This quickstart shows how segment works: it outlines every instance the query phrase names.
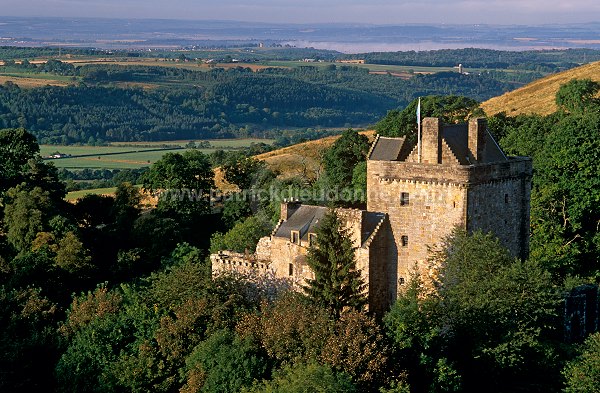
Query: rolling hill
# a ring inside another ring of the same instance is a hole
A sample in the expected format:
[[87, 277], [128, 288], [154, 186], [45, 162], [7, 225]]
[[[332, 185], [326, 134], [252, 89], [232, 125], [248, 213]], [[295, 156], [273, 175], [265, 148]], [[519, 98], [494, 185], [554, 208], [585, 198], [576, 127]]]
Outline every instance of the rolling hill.
[[552, 113], [556, 110], [555, 99], [555, 95], [561, 85], [573, 79], [584, 79], [588, 78], [600, 83], [600, 62], [595, 62], [562, 72], [554, 74], [548, 76], [528, 84], [521, 88], [490, 99], [484, 102], [481, 106], [485, 111], [488, 116], [504, 111], [507, 115], [512, 116], [520, 114], [534, 114], [546, 115]]

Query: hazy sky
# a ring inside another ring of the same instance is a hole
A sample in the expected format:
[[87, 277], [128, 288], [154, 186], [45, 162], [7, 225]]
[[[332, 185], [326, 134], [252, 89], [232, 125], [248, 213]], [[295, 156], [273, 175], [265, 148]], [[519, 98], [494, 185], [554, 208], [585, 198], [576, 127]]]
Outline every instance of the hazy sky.
[[357, 22], [383, 24], [428, 23], [470, 24], [477, 23], [504, 24], [538, 24], [600, 21], [600, 0], [459, 0], [455, 1], [427, 0], [259, 0], [250, 1], [230, 0], [21, 0], [0, 0], [0, 16], [52, 16], [191, 19], [217, 19], [274, 22], [303, 23], [328, 22]]

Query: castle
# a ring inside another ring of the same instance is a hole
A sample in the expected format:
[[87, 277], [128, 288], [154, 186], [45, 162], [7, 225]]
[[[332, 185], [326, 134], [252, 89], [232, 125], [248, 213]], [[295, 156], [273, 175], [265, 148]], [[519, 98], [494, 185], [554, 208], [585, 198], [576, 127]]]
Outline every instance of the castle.
[[[468, 124], [444, 125], [439, 118], [424, 118], [422, 128], [422, 140], [420, 148], [405, 137], [391, 138], [377, 136], [367, 156], [367, 210], [338, 208], [336, 212], [349, 233], [355, 248], [357, 266], [367, 286], [369, 308], [375, 312], [383, 312], [390, 306], [407, 284], [411, 273], [415, 267], [426, 265], [429, 247], [436, 245], [456, 227], [471, 231], [493, 232], [515, 257], [526, 257], [528, 251], [530, 194], [532, 171], [532, 161], [526, 157], [506, 157], [489, 132], [486, 120], [481, 118], [471, 119]], [[316, 229], [321, 218], [328, 211], [325, 207], [304, 205], [299, 202], [286, 202], [281, 205], [281, 219], [270, 236], [260, 240], [255, 253], [250, 255], [224, 251], [211, 255], [213, 274], [228, 271], [270, 273], [277, 277], [286, 277], [299, 284], [314, 275], [306, 263], [307, 251], [316, 238]]]

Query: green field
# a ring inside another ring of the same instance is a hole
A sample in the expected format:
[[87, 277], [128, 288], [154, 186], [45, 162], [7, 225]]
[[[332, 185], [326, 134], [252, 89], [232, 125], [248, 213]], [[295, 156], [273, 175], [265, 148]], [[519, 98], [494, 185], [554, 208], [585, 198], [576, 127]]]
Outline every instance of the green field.
[[56, 152], [73, 155], [90, 154], [107, 154], [135, 150], [142, 150], [145, 148], [135, 148], [124, 146], [89, 146], [67, 145], [40, 145], [40, 154], [44, 157]]
[[116, 187], [112, 187], [110, 188], [105, 188], [91, 189], [75, 191], [68, 192], [65, 198], [67, 200], [76, 200], [90, 194], [98, 194], [102, 195], [104, 194], [108, 195], [110, 194], [114, 194], [116, 190]]
[[[197, 141], [198, 142], [208, 141], [213, 149], [232, 149], [246, 147], [250, 146], [253, 143], [260, 143], [271, 144], [275, 141], [272, 139], [250, 138], [244, 139], [220, 139]], [[177, 141], [168, 141], [146, 142], [117, 142], [109, 144], [112, 147], [131, 147], [136, 146], [152, 148], [158, 148], [162, 146], [186, 146], [191, 140], [179, 140]]]
[[[184, 149], [166, 149], [158, 151], [151, 151], [164, 146], [185, 146], [190, 140], [182, 141], [134, 142], [104, 146], [40, 145], [40, 152], [43, 157], [48, 156], [56, 152], [72, 155], [92, 154], [92, 156], [54, 159], [47, 159], [46, 161], [54, 164], [57, 168], [76, 169], [134, 169], [150, 165], [159, 160], [166, 152], [184, 152]], [[218, 149], [229, 150], [250, 146], [251, 144], [260, 142], [270, 144], [274, 140], [249, 138], [247, 139], [209, 140], [211, 149], [197, 149], [206, 154], [210, 154]], [[111, 154], [127, 152], [123, 154]]]

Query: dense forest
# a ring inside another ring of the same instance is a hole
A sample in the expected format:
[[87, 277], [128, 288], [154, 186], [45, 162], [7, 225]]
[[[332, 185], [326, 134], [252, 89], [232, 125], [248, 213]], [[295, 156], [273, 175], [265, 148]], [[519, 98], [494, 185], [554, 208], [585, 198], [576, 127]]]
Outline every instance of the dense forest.
[[[287, 68], [269, 68], [256, 71], [241, 67], [226, 70], [219, 68], [206, 71], [181, 67], [96, 64], [79, 65], [54, 59], [62, 52], [62, 56], [135, 59], [143, 54], [136, 52], [67, 48], [30, 48], [0, 47], [0, 57], [4, 64], [0, 69], [6, 75], [17, 74], [54, 75], [72, 83], [67, 87], [51, 86], [23, 89], [8, 82], [0, 88], [0, 128], [26, 127], [42, 143], [64, 144], [77, 143], [102, 143], [110, 141], [145, 141], [256, 136], [278, 137], [282, 129], [311, 134], [311, 129], [367, 126], [373, 124], [389, 110], [406, 107], [415, 97], [430, 95], [462, 95], [480, 101], [499, 95], [544, 75], [600, 58], [599, 51], [578, 49], [515, 52], [474, 49], [373, 53], [350, 56], [331, 51], [296, 48], [238, 48], [213, 51], [154, 51], [142, 55], [186, 62], [205, 58], [226, 62], [236, 61], [296, 60], [308, 58], [329, 60], [363, 58], [368, 63], [410, 66], [453, 67], [462, 62], [467, 67], [485, 69], [477, 73], [440, 72], [433, 74], [414, 74], [407, 80], [388, 74], [372, 74], [367, 69], [345, 65], [307, 66]], [[35, 57], [49, 59], [41, 63], [26, 60]]]
[[[65, 186], [54, 167], [42, 162], [35, 138], [23, 129], [0, 129], [0, 330], [0, 391], [15, 392], [382, 392], [598, 392], [600, 388], [600, 332], [586, 337], [569, 337], [564, 330], [564, 299], [576, 286], [600, 281], [600, 178], [600, 137], [599, 84], [586, 80], [563, 85], [556, 96], [559, 111], [546, 117], [497, 115], [489, 120], [490, 129], [508, 153], [533, 156], [534, 172], [531, 200], [531, 248], [528, 260], [513, 259], [491, 234], [454, 232], [431, 256], [443, 269], [433, 289], [422, 286], [418, 275], [385, 315], [374, 315], [365, 310], [349, 238], [331, 212], [318, 229], [318, 246], [309, 248], [308, 260], [316, 275], [302, 292], [290, 291], [288, 282], [267, 277], [224, 275], [212, 278], [208, 252], [219, 250], [252, 250], [260, 237], [270, 234], [279, 214], [279, 199], [250, 200], [245, 194], [225, 199], [217, 211], [208, 192], [214, 185], [213, 160], [197, 150], [167, 154], [143, 173], [134, 173], [149, 193], [164, 190], [194, 190], [194, 196], [164, 192], [153, 209], [143, 208], [140, 191], [124, 181], [113, 196], [88, 195], [74, 203], [64, 202]], [[323, 156], [323, 172], [318, 179], [282, 178], [247, 153], [235, 152], [218, 158], [226, 180], [244, 190], [294, 190], [365, 187], [365, 159], [370, 144], [363, 135], [348, 129]], [[477, 113], [477, 103], [470, 98], [429, 96], [422, 99], [423, 116], [442, 116], [446, 122], [460, 122]], [[390, 112], [378, 125], [379, 133], [413, 135], [415, 101], [402, 110]], [[342, 289], [347, 296], [331, 297]], [[343, 273], [346, 280], [329, 279]]]
[[[356, 67], [330, 65], [324, 68], [307, 66], [293, 69], [271, 68], [254, 72], [247, 68], [217, 69], [206, 72], [164, 67], [101, 65], [89, 65], [76, 68], [58, 61], [53, 61], [40, 67], [39, 73], [46, 68], [57, 74], [78, 76], [82, 80], [81, 84], [65, 87], [50, 86], [24, 90], [9, 82], [0, 87], [0, 128], [25, 127], [37, 136], [42, 143], [86, 143], [90, 141], [142, 141], [236, 137], [252, 135], [270, 136], [278, 134], [273, 129], [304, 127], [334, 127], [365, 126], [373, 123], [391, 109], [405, 105], [418, 96], [437, 94], [456, 94], [483, 100], [510, 90], [514, 84], [497, 80], [487, 75], [465, 75], [449, 72], [426, 75], [418, 75], [406, 80], [388, 75], [375, 75]], [[153, 89], [122, 87], [124, 82], [153, 83], [159, 86]], [[18, 67], [38, 67], [27, 63]], [[166, 86], [160, 87], [160, 83], [170, 83]]]
[[355, 58], [364, 59], [367, 63], [376, 64], [390, 64], [412, 66], [453, 67], [459, 64], [472, 68], [503, 69], [516, 69], [549, 72], [556, 72], [575, 67], [583, 63], [600, 60], [600, 51], [589, 49], [565, 49], [518, 51], [500, 51], [488, 49], [466, 48], [464, 49], [446, 49], [430, 51], [378, 52], [350, 55], [346, 55], [347, 58]]

